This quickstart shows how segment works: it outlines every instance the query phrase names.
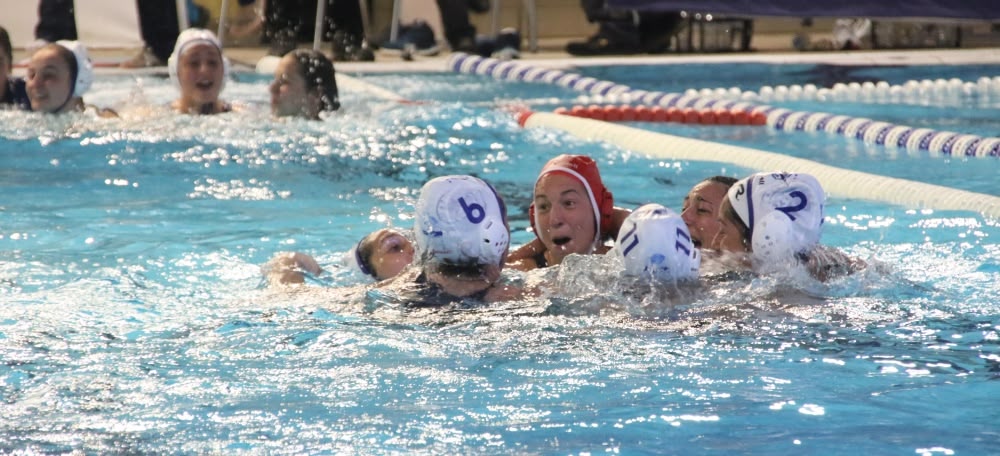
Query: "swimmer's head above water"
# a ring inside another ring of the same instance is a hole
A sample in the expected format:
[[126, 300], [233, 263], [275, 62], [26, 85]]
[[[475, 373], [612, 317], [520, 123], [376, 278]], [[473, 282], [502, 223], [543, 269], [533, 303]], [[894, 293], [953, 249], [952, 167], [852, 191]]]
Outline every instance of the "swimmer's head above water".
[[475, 177], [462, 175], [433, 178], [423, 186], [416, 208], [414, 231], [417, 257], [424, 270], [431, 274], [481, 283], [482, 287], [488, 287], [499, 279], [508, 250], [510, 237], [505, 204], [502, 199], [488, 183]]
[[373, 232], [361, 239], [349, 254], [349, 259], [361, 272], [378, 280], [385, 280], [396, 276], [412, 263], [414, 256], [414, 248], [412, 242], [400, 231], [390, 228], [383, 228]]
[[757, 269], [800, 259], [819, 243], [824, 216], [825, 194], [818, 181], [811, 174], [774, 172], [755, 174], [740, 180], [730, 188], [720, 208], [719, 218], [722, 228], [715, 242], [726, 252], [750, 252]]
[[596, 252], [603, 240], [612, 238], [614, 205], [612, 194], [603, 184], [596, 162], [588, 156], [563, 154], [551, 159], [543, 168], [535, 182], [533, 202], [529, 208], [529, 219], [536, 235], [545, 247], [546, 262], [550, 265], [559, 264], [564, 257], [570, 254], [588, 254]]
[[718, 218], [719, 208], [723, 202], [729, 189], [738, 179], [726, 176], [712, 176], [696, 184], [684, 198], [681, 213], [682, 217], [690, 232], [692, 242], [697, 248], [718, 251], [722, 249], [714, 243], [721, 227]]
[[274, 78], [270, 85], [272, 115], [278, 117], [297, 116], [318, 120], [320, 113], [336, 111], [340, 108], [339, 96], [333, 63], [320, 51], [300, 49], [289, 52], [282, 57], [275, 69]]
[[223, 55], [221, 42], [210, 30], [191, 28], [180, 33], [176, 41], [174, 50], [167, 62], [170, 78], [180, 90], [180, 96], [172, 105], [178, 112], [196, 114], [214, 114], [230, 110], [228, 105], [219, 99], [230, 72], [228, 59]]
[[93, 67], [85, 47], [80, 42], [63, 40], [44, 46], [32, 55], [26, 74], [26, 88], [33, 112], [60, 113], [83, 109], [82, 95], [91, 87], [94, 78]]
[[623, 222], [615, 247], [618, 257], [623, 261], [626, 276], [645, 277], [663, 283], [671, 283], [697, 280], [701, 259], [701, 253], [693, 244], [686, 224], [678, 214], [670, 209], [658, 204], [647, 204], [635, 210]]

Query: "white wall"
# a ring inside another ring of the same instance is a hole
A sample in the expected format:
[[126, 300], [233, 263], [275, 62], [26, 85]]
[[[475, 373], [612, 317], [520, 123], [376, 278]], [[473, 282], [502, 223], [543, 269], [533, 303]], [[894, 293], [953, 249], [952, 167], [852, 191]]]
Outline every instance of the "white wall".
[[[137, 0], [75, 0], [75, 15], [79, 39], [89, 48], [137, 48], [142, 46], [136, 3]], [[38, 0], [0, 0], [0, 25], [7, 29], [11, 36], [12, 43], [15, 48], [21, 48], [35, 40], [34, 31], [38, 21]]]

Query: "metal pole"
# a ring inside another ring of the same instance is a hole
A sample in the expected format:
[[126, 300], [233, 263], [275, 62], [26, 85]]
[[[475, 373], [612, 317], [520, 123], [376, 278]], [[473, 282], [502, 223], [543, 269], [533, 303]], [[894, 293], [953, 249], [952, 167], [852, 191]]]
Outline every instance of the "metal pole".
[[363, 30], [364, 37], [365, 41], [370, 42], [372, 41], [372, 37], [370, 34], [370, 27], [371, 27], [369, 15], [368, 4], [367, 0], [359, 0], [359, 5], [361, 12], [361, 18]]
[[224, 38], [225, 26], [228, 15], [229, 0], [222, 0], [219, 20], [219, 24], [217, 36], [220, 42], [224, 44]]
[[190, 26], [188, 18], [188, 13], [186, 0], [176, 0], [176, 6], [178, 18], [178, 26], [180, 31], [186, 30]]
[[401, 13], [401, 0], [394, 0], [393, 4], [393, 8], [392, 21], [390, 25], [390, 37], [389, 41], [393, 42], [397, 40], [399, 31], [399, 20]]
[[313, 49], [318, 51], [321, 47], [322, 41], [322, 35], [325, 16], [326, 4], [326, 0], [318, 0], [316, 11], [317, 9], [314, 33]]

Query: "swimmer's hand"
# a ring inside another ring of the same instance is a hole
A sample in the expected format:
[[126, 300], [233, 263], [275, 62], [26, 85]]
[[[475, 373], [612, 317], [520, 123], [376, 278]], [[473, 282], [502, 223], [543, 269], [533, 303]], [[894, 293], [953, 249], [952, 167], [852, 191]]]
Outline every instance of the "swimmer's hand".
[[849, 256], [836, 248], [819, 245], [809, 252], [806, 266], [813, 277], [823, 282], [838, 277], [850, 274], [864, 269], [867, 265], [863, 260]]
[[322, 273], [322, 269], [318, 264], [314, 258], [307, 254], [296, 252], [279, 252], [270, 260], [262, 266], [262, 272], [270, 286], [297, 284], [301, 284], [305, 282], [306, 273], [316, 276]]

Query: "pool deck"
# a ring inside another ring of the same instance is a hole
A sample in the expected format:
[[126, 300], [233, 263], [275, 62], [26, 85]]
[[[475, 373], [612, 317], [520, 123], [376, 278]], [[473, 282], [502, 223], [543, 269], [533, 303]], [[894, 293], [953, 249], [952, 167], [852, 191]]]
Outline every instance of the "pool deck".
[[[782, 35], [766, 36], [754, 38], [755, 50], [748, 52], [704, 53], [675, 53], [588, 57], [572, 56], [563, 51], [564, 42], [543, 43], [538, 52], [523, 51], [520, 60], [548, 68], [562, 68], [576, 66], [626, 64], [669, 64], [727, 62], [804, 63], [847, 65], [891, 65], [1000, 64], [1000, 47], [945, 49], [832, 51], [799, 52], [789, 48], [790, 37]], [[452, 54], [446, 51], [434, 57], [419, 57], [412, 61], [404, 61], [397, 55], [378, 50], [374, 62], [336, 62], [338, 72], [353, 73], [401, 72], [436, 72], [445, 70], [447, 61]], [[136, 69], [119, 69], [115, 64], [133, 56], [137, 49], [112, 49], [103, 48], [89, 50], [100, 74], [165, 73], [165, 67], [156, 67]], [[258, 61], [267, 55], [267, 48], [258, 46], [231, 46], [224, 51], [238, 70], [254, 70]], [[14, 62], [24, 62], [28, 55], [24, 49], [15, 49]], [[15, 75], [23, 75], [23, 65], [18, 65], [14, 70]]]

